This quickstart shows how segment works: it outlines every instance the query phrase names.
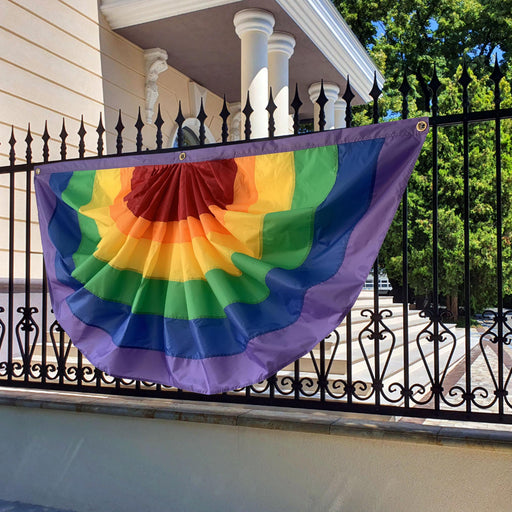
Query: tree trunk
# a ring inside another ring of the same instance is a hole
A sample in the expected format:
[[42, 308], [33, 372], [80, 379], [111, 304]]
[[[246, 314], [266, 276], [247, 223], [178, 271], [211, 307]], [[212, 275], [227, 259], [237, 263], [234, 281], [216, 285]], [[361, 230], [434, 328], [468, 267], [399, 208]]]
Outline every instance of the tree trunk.
[[453, 318], [453, 320], [456, 324], [458, 321], [458, 296], [456, 295], [448, 295], [447, 298], [447, 309], [452, 312]]

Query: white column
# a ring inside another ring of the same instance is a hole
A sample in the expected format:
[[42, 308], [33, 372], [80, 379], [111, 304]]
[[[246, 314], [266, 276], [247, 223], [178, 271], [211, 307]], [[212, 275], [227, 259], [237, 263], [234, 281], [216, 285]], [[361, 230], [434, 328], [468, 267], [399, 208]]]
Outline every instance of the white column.
[[[266, 109], [268, 102], [268, 39], [272, 32], [275, 21], [272, 13], [259, 9], [246, 9], [236, 13], [234, 17], [235, 30], [241, 41], [241, 98], [242, 110], [244, 109], [248, 91], [251, 105], [254, 111], [251, 116], [251, 138], [268, 137], [268, 113]], [[242, 116], [242, 133], [244, 132], [245, 116]]]
[[237, 141], [241, 140], [241, 105], [240, 101], [235, 103], [230, 103], [228, 107], [230, 112], [229, 125], [229, 131], [230, 141]]
[[[338, 97], [340, 91], [339, 86], [333, 83], [324, 82], [324, 92], [328, 101], [324, 107], [325, 119], [326, 123], [324, 129], [329, 130], [335, 128], [335, 114], [334, 105]], [[316, 102], [320, 94], [321, 86], [321, 82], [318, 82], [311, 85], [308, 90], [310, 99], [314, 104], [314, 124], [315, 130], [319, 129], [318, 125], [320, 108]]]
[[347, 109], [346, 103], [342, 98], [338, 98], [334, 105], [335, 113], [335, 128], [346, 128], [346, 107]]
[[289, 60], [293, 53], [295, 45], [295, 40], [293, 36], [287, 33], [281, 32], [275, 32], [269, 37], [268, 48], [269, 87], [271, 87], [274, 101], [277, 107], [274, 113], [275, 127], [275, 135], [290, 135], [289, 124]]

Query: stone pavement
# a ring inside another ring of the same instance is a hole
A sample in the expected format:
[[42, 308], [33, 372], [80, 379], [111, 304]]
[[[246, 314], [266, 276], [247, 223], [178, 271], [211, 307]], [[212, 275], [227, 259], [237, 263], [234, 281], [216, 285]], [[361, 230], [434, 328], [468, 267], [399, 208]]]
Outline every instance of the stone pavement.
[[8, 501], [0, 500], [0, 512], [74, 512], [70, 510], [58, 509], [54, 508], [28, 504], [19, 502], [12, 502]]

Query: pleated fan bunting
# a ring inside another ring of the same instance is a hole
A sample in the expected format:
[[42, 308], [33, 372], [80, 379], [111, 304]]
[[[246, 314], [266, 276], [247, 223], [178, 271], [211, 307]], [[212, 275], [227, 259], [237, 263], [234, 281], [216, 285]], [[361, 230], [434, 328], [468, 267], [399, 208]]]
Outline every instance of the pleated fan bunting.
[[228, 391], [264, 380], [308, 352], [339, 325], [354, 303], [373, 264], [397, 208], [427, 133], [427, 119], [417, 119], [283, 138], [176, 151], [61, 162], [41, 166], [36, 172], [35, 184], [44, 254], [52, 303], [56, 318], [82, 353], [98, 368], [114, 376], [149, 381], [205, 394]]

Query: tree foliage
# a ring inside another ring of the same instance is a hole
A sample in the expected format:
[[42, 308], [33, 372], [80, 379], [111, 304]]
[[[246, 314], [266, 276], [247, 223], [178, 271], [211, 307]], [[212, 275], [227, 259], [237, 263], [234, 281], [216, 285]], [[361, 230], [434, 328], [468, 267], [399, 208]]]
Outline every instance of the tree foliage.
[[[380, 106], [386, 117], [391, 118], [401, 111], [401, 96], [398, 90], [406, 71], [413, 89], [411, 95], [418, 100], [410, 103], [410, 116], [425, 115], [424, 92], [435, 66], [442, 83], [439, 93], [439, 110], [441, 115], [462, 112], [461, 86], [457, 81], [462, 72], [461, 63], [467, 61], [471, 80], [469, 91], [472, 110], [490, 110], [494, 108], [493, 84], [489, 81], [491, 56], [498, 57], [507, 76], [501, 81], [502, 107], [512, 107], [510, 83], [512, 74], [505, 66], [512, 55], [512, 0], [434, 0], [365, 2], [361, 0], [335, 1], [341, 13], [366, 47], [385, 76], [386, 82]], [[477, 309], [496, 305], [496, 249], [497, 243], [495, 134], [493, 122], [470, 125], [470, 149], [469, 154], [470, 176], [470, 261], [472, 296], [472, 306]], [[439, 292], [445, 296], [462, 297], [464, 282], [464, 250], [463, 145], [462, 126], [439, 128], [438, 137], [439, 188], [438, 231]], [[432, 135], [427, 140], [409, 185], [409, 281], [417, 294], [427, 294], [432, 292], [433, 218]], [[503, 230], [504, 294], [512, 294], [512, 122], [504, 120], [501, 128]], [[402, 278], [402, 238], [401, 215], [399, 211], [381, 252], [381, 262], [392, 280], [399, 283]], [[363, 123], [364, 111], [356, 114], [356, 122]]]

